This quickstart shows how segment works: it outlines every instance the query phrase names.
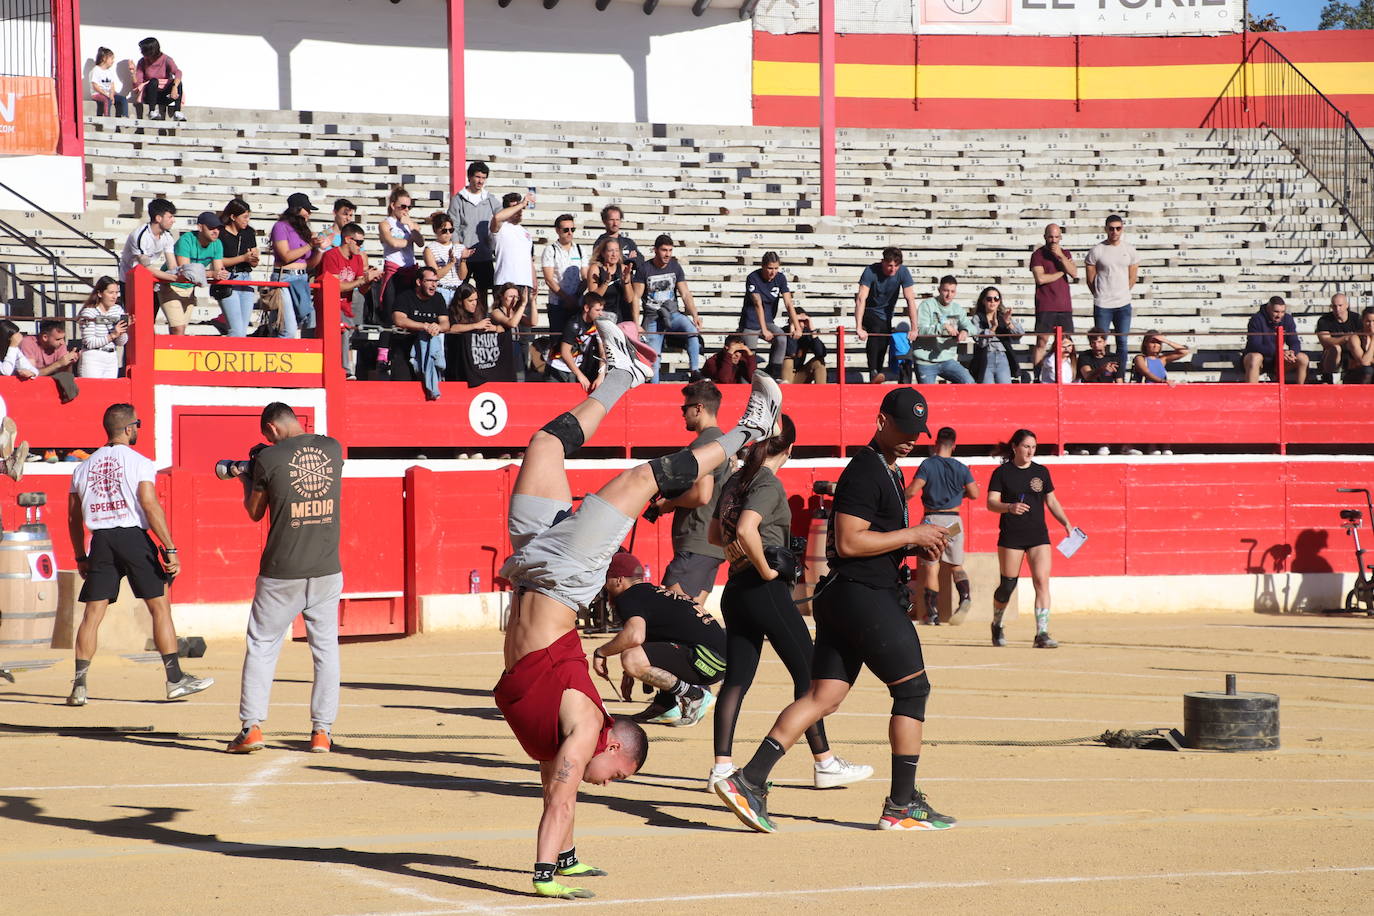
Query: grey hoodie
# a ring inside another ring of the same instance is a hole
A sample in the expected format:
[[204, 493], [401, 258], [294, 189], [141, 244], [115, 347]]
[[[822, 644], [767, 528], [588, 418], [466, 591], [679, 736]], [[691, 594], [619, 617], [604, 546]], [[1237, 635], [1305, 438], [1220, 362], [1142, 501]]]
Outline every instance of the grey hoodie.
[[469, 260], [471, 262], [493, 261], [493, 255], [489, 237], [491, 220], [500, 208], [499, 199], [489, 191], [485, 190], [476, 195], [465, 187], [452, 197], [447, 213], [455, 223], [455, 235], [464, 248], [475, 248]]

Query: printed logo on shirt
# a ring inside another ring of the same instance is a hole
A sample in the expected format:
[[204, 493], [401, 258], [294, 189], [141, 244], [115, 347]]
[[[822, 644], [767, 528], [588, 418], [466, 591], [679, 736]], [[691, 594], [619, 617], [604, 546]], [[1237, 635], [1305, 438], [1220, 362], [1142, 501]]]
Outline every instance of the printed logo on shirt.
[[1044, 488], [1044, 484], [1042, 479], [1038, 477], [1035, 477], [1031, 479], [1029, 486], [1031, 490], [1036, 493], [1042, 492]]
[[298, 448], [288, 464], [288, 478], [293, 490], [302, 498], [290, 502], [291, 524], [293, 528], [305, 525], [328, 524], [334, 520], [335, 500], [331, 498], [320, 498], [332, 487], [334, 475], [331, 458], [321, 449], [309, 445]]
[[87, 480], [96, 500], [87, 507], [91, 513], [118, 513], [127, 509], [128, 505], [122, 494], [122, 486], [124, 475], [123, 464], [116, 455], [106, 455], [92, 465], [88, 474]]

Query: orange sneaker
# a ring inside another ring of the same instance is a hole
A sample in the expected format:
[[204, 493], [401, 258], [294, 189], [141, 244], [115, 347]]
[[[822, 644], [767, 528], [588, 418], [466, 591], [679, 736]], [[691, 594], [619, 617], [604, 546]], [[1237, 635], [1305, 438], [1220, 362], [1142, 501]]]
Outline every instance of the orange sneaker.
[[310, 744], [310, 753], [330, 753], [332, 744], [331, 737], [328, 731], [321, 729], [316, 729], [312, 734]]
[[227, 745], [226, 753], [246, 754], [258, 751], [265, 747], [265, 742], [259, 726], [253, 725], [242, 730], [236, 738]]

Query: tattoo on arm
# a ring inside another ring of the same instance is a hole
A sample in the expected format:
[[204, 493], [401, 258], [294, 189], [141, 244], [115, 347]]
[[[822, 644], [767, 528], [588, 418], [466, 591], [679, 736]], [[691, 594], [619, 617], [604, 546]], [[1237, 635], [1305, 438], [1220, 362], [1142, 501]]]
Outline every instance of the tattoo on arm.
[[559, 761], [558, 769], [553, 780], [557, 782], [566, 784], [570, 779], [572, 768], [572, 763], [565, 758]]

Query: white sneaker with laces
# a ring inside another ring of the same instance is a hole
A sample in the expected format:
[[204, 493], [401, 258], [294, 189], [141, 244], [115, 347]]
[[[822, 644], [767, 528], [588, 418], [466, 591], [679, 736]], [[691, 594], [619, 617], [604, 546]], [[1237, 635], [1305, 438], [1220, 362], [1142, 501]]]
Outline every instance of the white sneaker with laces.
[[782, 392], [776, 381], [764, 371], [755, 371], [750, 395], [744, 411], [737, 424], [756, 433], [758, 439], [767, 438], [775, 434], [782, 405]]
[[166, 690], [167, 700], [179, 699], [204, 690], [215, 684], [214, 678], [198, 678], [188, 673], [184, 673], [182, 679], [174, 683], [168, 682]]
[[814, 784], [817, 789], [833, 788], [868, 779], [874, 772], [871, 766], [852, 763], [836, 755], [824, 764], [814, 763]]
[[727, 772], [718, 773], [713, 766], [712, 771], [708, 774], [707, 787], [708, 792], [714, 793], [716, 785], [732, 776], [737, 771], [732, 766]]
[[631, 388], [637, 387], [652, 377], [652, 369], [640, 360], [622, 330], [610, 319], [602, 317], [596, 320], [597, 329], [605, 347], [610, 367], [624, 370], [632, 374]]

